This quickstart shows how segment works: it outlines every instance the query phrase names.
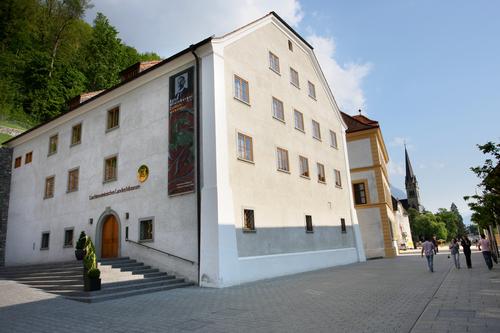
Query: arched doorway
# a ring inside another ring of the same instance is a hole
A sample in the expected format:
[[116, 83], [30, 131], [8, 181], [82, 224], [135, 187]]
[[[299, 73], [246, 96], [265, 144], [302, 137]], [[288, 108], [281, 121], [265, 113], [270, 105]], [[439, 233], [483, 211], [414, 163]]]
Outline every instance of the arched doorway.
[[102, 225], [101, 250], [101, 258], [113, 258], [118, 257], [119, 243], [119, 226], [116, 217], [113, 215], [108, 215], [105, 219]]

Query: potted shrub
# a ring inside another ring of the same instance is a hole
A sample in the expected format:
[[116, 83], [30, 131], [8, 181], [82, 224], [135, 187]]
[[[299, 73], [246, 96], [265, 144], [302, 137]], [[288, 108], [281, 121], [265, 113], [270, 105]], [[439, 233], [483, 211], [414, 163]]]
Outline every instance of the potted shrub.
[[91, 268], [87, 273], [87, 277], [84, 281], [84, 287], [85, 291], [93, 291], [100, 290], [101, 288], [100, 270], [97, 268]]
[[82, 231], [78, 240], [75, 247], [75, 256], [77, 260], [83, 260], [84, 257], [86, 253], [85, 249], [86, 239], [86, 235], [84, 231]]

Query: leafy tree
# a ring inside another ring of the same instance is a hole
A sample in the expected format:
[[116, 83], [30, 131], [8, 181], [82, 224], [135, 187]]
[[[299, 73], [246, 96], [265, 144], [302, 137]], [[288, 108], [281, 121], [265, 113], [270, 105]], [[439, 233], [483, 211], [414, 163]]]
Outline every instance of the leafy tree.
[[461, 235], [466, 231], [464, 226], [461, 232], [459, 226], [460, 219], [458, 215], [454, 212], [443, 208], [440, 208], [436, 214], [435, 214], [437, 219], [445, 224], [447, 231], [447, 236], [446, 240], [450, 241], [453, 238]]
[[425, 237], [430, 237], [435, 235], [439, 239], [447, 239], [448, 230], [447, 232], [445, 223], [439, 220], [435, 215], [430, 212], [424, 212], [426, 213], [419, 214], [415, 216], [413, 223], [411, 227], [413, 233], [418, 237], [415, 239], [421, 239]]
[[478, 228], [476, 224], [471, 224], [467, 226], [467, 230], [469, 234], [474, 235], [478, 235], [479, 233]]
[[457, 221], [458, 235], [465, 235], [467, 231], [466, 228], [466, 227], [463, 221], [463, 218], [460, 213], [457, 206], [456, 207], [455, 203], [452, 203], [450, 209], [450, 211], [454, 213], [457, 217], [458, 220]]

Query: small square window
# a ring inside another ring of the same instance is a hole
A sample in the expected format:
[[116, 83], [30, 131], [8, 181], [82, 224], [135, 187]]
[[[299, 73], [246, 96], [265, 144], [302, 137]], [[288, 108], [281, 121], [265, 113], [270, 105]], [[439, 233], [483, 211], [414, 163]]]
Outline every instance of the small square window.
[[297, 110], [294, 110], [294, 114], [295, 128], [303, 132], [304, 132], [304, 125], [303, 114]]
[[283, 102], [278, 99], [274, 97], [273, 96], [272, 101], [273, 117], [279, 120], [284, 122], [285, 120], [284, 115], [284, 111]]
[[145, 219], [139, 221], [140, 225], [140, 241], [153, 241], [153, 219]]
[[313, 120], [312, 121], [313, 134], [313, 138], [314, 138], [321, 141], [321, 134], [320, 125], [317, 121]]
[[105, 158], [104, 167], [104, 182], [108, 182], [113, 181], [117, 179], [117, 156], [113, 156], [106, 159]]
[[243, 231], [248, 232], [255, 231], [254, 210], [252, 209], [244, 209], [243, 212]]
[[27, 154], [26, 152], [25, 159], [25, 164], [28, 164], [32, 162], [32, 158], [33, 152], [28, 152]]
[[250, 161], [253, 162], [253, 141], [251, 137], [240, 133], [238, 133], [238, 158], [246, 161]]
[[338, 148], [337, 143], [337, 137], [335, 132], [331, 130], [330, 131], [330, 146], [337, 149]]
[[309, 170], [308, 160], [306, 157], [300, 156], [299, 156], [300, 174], [303, 177], [309, 178], [310, 177]]
[[44, 197], [45, 199], [50, 198], [52, 198], [54, 195], [55, 181], [55, 176], [50, 176], [52, 177], [47, 177], [45, 181], [45, 186]]
[[280, 171], [290, 172], [289, 166], [288, 151], [284, 149], [280, 148], [277, 148], [277, 169]]
[[299, 82], [299, 75], [297, 71], [291, 67], [290, 68], [290, 80], [291, 84], [292, 84], [298, 88], [300, 87]]
[[20, 156], [15, 158], [14, 168], [18, 168], [21, 167], [22, 159], [22, 157]]
[[288, 41], [288, 46], [289, 50], [293, 52], [293, 44], [289, 39]]
[[74, 233], [74, 229], [67, 229], [65, 230], [64, 241], [64, 247], [73, 247], [73, 241]]
[[335, 169], [334, 168], [335, 180], [335, 185], [338, 187], [342, 187], [341, 175], [339, 170]]
[[81, 136], [82, 124], [78, 124], [74, 126], [73, 125], [72, 129], [71, 146], [76, 145], [81, 143]]
[[325, 183], [326, 183], [326, 181], [324, 165], [320, 163], [317, 163], [318, 178], [318, 182]]
[[55, 134], [49, 138], [49, 148], [48, 155], [51, 155], [57, 153], [58, 139], [58, 134]]
[[280, 72], [280, 68], [279, 59], [276, 55], [271, 52], [269, 52], [269, 63], [270, 69], [279, 74]]
[[306, 224], [306, 232], [309, 233], [313, 233], [313, 232], [312, 215], [307, 215], [305, 216]]
[[79, 168], [78, 168], [68, 171], [68, 181], [67, 192], [73, 192], [78, 190], [79, 182]]
[[51, 232], [43, 232], [42, 235], [41, 240], [41, 244], [40, 249], [43, 250], [47, 250], [49, 249], [50, 233]]
[[346, 224], [345, 219], [343, 218], [341, 218], [341, 232], [343, 233], [347, 233]]
[[119, 120], [120, 108], [117, 106], [107, 112], [107, 123], [106, 130], [111, 130], [119, 127]]
[[236, 75], [234, 77], [234, 96], [235, 98], [248, 104], [250, 102], [249, 99], [249, 86], [248, 81], [244, 80]]
[[316, 96], [315, 85], [309, 81], [308, 82], [308, 92], [310, 97], [314, 99], [316, 99]]

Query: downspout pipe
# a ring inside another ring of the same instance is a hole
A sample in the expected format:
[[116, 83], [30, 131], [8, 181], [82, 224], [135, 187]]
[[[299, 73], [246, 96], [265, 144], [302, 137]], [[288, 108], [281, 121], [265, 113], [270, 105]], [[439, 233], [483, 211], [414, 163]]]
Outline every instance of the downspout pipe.
[[190, 49], [195, 59], [195, 96], [196, 100], [195, 123], [195, 141], [196, 181], [196, 204], [197, 226], [198, 250], [198, 258], [197, 262], [198, 268], [198, 285], [201, 284], [200, 268], [201, 250], [201, 132], [200, 89], [200, 57], [195, 53], [197, 46], [191, 44]]

